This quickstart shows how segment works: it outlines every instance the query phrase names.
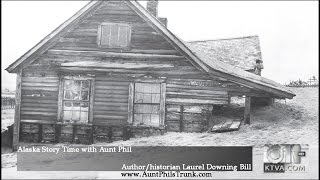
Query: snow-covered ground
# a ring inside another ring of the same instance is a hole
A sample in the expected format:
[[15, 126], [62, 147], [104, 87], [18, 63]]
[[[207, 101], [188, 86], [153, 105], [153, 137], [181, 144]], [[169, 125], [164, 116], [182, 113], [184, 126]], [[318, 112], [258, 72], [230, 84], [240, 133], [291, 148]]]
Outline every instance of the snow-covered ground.
[[[239, 131], [220, 133], [166, 133], [166, 135], [141, 138], [133, 138], [127, 141], [119, 141], [108, 144], [114, 146], [121, 145], [130, 146], [227, 146], [231, 145], [236, 146], [253, 146], [253, 172], [216, 172], [214, 178], [240, 178], [244, 179], [251, 178], [282, 178], [286, 179], [297, 178], [318, 178], [318, 141], [319, 123], [318, 119], [319, 115], [318, 106], [318, 88], [293, 88], [292, 90], [297, 96], [293, 100], [277, 101], [272, 107], [253, 108], [252, 113], [252, 125], [244, 125], [240, 127]], [[300, 174], [295, 173], [285, 174], [267, 174], [263, 173], [263, 146], [266, 144], [309, 144], [309, 149], [307, 152], [307, 157], [310, 163], [308, 167], [308, 172]], [[101, 178], [121, 178], [120, 173], [116, 172], [36, 172], [16, 171], [16, 153], [2, 154], [2, 178], [59, 178], [82, 178], [86, 179]], [[2, 125], [4, 123], [2, 118]]]
[[14, 115], [15, 109], [3, 109], [5, 110], [1, 110], [1, 132], [6, 129], [7, 129], [7, 127], [13, 124], [14, 119]]

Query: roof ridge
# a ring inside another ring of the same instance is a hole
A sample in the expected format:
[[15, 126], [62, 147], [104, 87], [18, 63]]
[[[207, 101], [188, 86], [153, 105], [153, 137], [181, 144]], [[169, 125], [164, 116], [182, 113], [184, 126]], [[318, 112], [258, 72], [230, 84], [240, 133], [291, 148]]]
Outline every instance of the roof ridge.
[[[226, 78], [233, 82], [258, 89], [258, 90], [274, 94], [276, 97], [285, 98], [291, 98], [296, 95], [286, 89], [280, 84], [268, 79], [245, 71], [239, 68], [227, 64], [219, 61], [210, 61], [207, 57], [203, 57], [197, 52], [187, 45], [191, 44], [186, 43], [174, 34], [166, 27], [155, 17], [150, 14], [141, 4], [134, 0], [130, 1], [125, 1], [135, 12], [145, 20], [158, 32], [166, 38], [170, 44], [171, 44], [180, 52], [190, 60], [195, 67], [211, 76], [218, 76]], [[44, 51], [43, 49], [41, 50], [42, 46], [48, 45], [54, 38], [58, 37], [58, 34], [72, 23], [76, 23], [76, 20], [80, 17], [85, 15], [85, 13], [91, 11], [98, 4], [103, 1], [91, 1], [73, 16], [61, 25], [51, 33], [25, 54], [9, 66], [6, 70], [9, 72], [11, 72], [20, 65], [27, 65], [23, 62], [40, 51]], [[249, 36], [245, 38], [254, 37], [255, 36]]]
[[24, 54], [15, 61], [9, 65], [6, 69], [9, 73], [12, 72], [14, 72], [16, 68], [26, 60], [33, 54], [36, 52], [49, 42], [54, 38], [57, 37], [55, 36], [64, 30], [64, 29], [68, 28], [68, 26], [74, 22], [76, 22], [84, 13], [88, 11], [96, 5], [102, 2], [103, 1], [98, 1], [92, 0], [89, 2], [74, 14], [69, 18], [52, 31]]
[[243, 39], [257, 37], [259, 38], [259, 35], [253, 35], [249, 36], [243, 36], [239, 37], [227, 38], [211, 39], [203, 40], [197, 40], [187, 41], [187, 43], [203, 42], [214, 41], [228, 40], [237, 39]]

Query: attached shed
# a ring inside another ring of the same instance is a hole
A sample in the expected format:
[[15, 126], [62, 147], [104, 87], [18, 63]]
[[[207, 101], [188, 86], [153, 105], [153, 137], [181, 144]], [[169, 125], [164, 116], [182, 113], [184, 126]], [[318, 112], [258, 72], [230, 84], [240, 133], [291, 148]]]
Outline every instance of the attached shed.
[[[262, 57], [260, 45], [260, 41], [258, 36], [247, 36], [245, 37], [241, 37], [222, 39], [209, 40], [193, 41], [187, 43], [190, 47], [195, 49], [199, 52], [206, 55], [208, 58], [216, 61], [220, 61], [233, 66], [237, 67], [241, 69], [261, 76], [263, 68], [264, 69]], [[273, 104], [275, 98], [269, 97], [254, 97], [250, 100], [252, 105], [260, 106], [264, 106]]]
[[135, 1], [92, 1], [7, 68], [8, 72], [17, 74], [16, 102], [14, 129], [14, 148], [19, 141], [38, 142], [46, 141], [51, 142], [63, 142], [84, 143], [107, 142], [119, 139], [124, 139], [141, 134], [170, 131], [200, 132], [209, 129], [209, 119], [214, 105], [221, 105], [228, 104], [230, 96], [246, 96], [246, 105], [244, 116], [246, 122], [250, 123], [250, 97], [261, 97], [294, 98], [294, 94], [281, 85], [273, 81], [228, 64], [202, 52], [201, 49], [184, 42], [178, 38], [166, 28], [167, 19], [157, 17], [157, 1], [148, 1], [147, 10]]

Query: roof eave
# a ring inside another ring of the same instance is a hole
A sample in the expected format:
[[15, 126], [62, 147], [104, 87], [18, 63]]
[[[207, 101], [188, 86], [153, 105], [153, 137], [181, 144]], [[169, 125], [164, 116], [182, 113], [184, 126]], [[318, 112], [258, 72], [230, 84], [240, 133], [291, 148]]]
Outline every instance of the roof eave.
[[[185, 54], [199, 65], [200, 65], [201, 69], [208, 73], [212, 72], [211, 68], [204, 62], [193, 52], [192, 52], [190, 48], [165, 27], [154, 17], [147, 12], [141, 5], [134, 1], [129, 1], [134, 7], [135, 8], [142, 13], [142, 15], [146, 16], [151, 22], [155, 24], [157, 29], [163, 32], [169, 39], [171, 41], [180, 49], [185, 52]], [[266, 86], [241, 78], [235, 76], [231, 74], [227, 74], [228, 77], [232, 77], [237, 80], [241, 82], [243, 82], [249, 86], [253, 84], [257, 85], [258, 88], [259, 86], [259, 90], [266, 91], [266, 89], [271, 89], [273, 93], [271, 94], [275, 94], [277, 96], [285, 98], [292, 99], [295, 95], [295, 94], [270, 87], [271, 86]], [[218, 74], [222, 75], [222, 78], [227, 76], [224, 76], [223, 75], [227, 73], [222, 72]]]
[[[167, 38], [171, 43], [175, 45], [175, 47], [179, 49], [180, 52], [183, 52], [184, 55], [188, 57], [198, 65], [204, 71], [208, 73], [212, 72], [211, 71], [209, 66], [204, 62], [194, 53], [178, 38], [159, 22], [159, 20], [148, 13], [140, 4], [135, 1], [126, 1], [131, 4], [134, 10], [139, 14], [143, 16], [150, 21], [151, 25], [157, 29], [157, 31], [161, 31]], [[34, 47], [21, 57], [13, 63], [6, 69], [9, 73], [16, 72], [16, 70], [20, 68], [20, 66], [36, 52], [45, 44], [52, 40], [53, 33], [59, 33], [71, 23], [78, 17], [80, 16], [89, 9], [97, 2], [102, 2], [100, 1], [91, 1], [83, 8], [79, 11], [73, 16], [56, 29], [41, 41]], [[227, 74], [223, 72], [220, 72], [219, 75], [223, 77], [229, 77], [233, 80], [250, 86], [254, 85], [256, 87], [260, 90], [264, 91], [269, 90], [277, 96], [286, 98], [291, 99], [295, 96], [295, 94], [285, 91], [274, 88], [251, 81], [243, 78], [237, 77], [231, 74]]]
[[78, 11], [71, 17], [54, 30], [28, 51], [15, 61], [11, 64], [4, 70], [6, 70], [10, 73], [17, 73], [17, 71], [29, 58], [30, 60], [30, 56], [31, 56], [39, 51], [44, 45], [48, 43], [58, 34], [66, 28], [73, 22], [75, 21], [80, 17], [86, 12], [99, 2], [101, 2], [102, 1], [97, 1], [91, 0], [91, 1]]
[[12, 68], [12, 64], [8, 66], [5, 70], [9, 73], [14, 73], [14, 69]]
[[267, 92], [275, 95], [275, 97], [282, 98], [292, 99], [296, 95], [291, 92], [278, 89], [268, 86], [253, 82], [249, 80], [244, 79], [231, 74], [228, 74], [224, 72], [213, 69], [212, 70], [211, 68], [209, 73], [216, 76], [221, 76], [226, 78], [236, 83], [240, 83], [248, 86], [252, 88], [258, 89], [258, 90]]

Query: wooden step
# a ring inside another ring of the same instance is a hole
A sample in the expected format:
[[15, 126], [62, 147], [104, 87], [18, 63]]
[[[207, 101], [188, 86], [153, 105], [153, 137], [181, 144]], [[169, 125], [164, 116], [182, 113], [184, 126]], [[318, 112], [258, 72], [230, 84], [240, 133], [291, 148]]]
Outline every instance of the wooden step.
[[220, 123], [213, 125], [212, 129], [211, 127], [211, 132], [225, 132], [238, 130], [240, 127], [242, 119], [240, 118], [223, 118]]

